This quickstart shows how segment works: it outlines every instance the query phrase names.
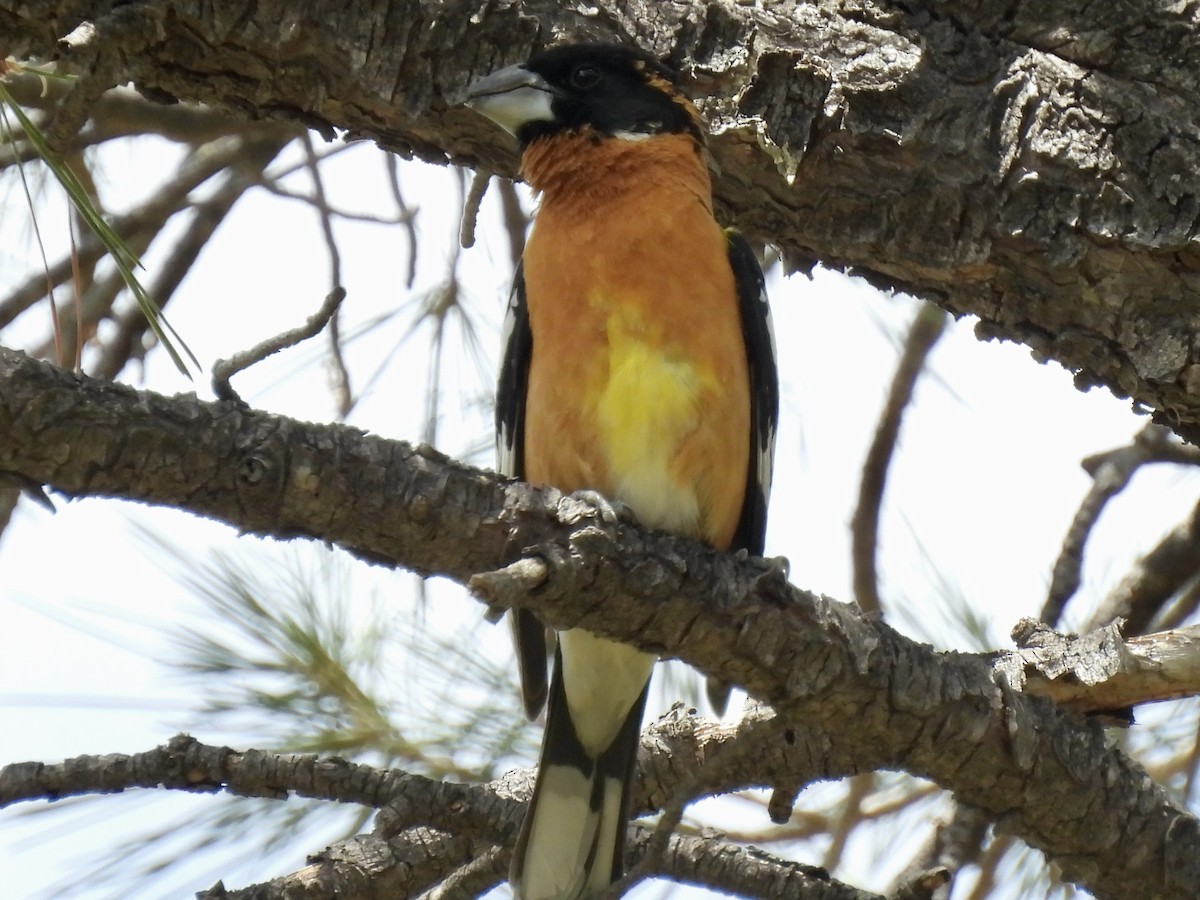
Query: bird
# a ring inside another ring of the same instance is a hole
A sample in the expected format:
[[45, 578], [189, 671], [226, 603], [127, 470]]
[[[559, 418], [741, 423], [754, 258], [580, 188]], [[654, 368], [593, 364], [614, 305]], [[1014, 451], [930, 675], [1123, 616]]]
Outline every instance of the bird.
[[[714, 215], [706, 125], [672, 69], [641, 48], [607, 43], [567, 43], [536, 52], [526, 61], [485, 75], [468, 86], [466, 104], [514, 136], [521, 150], [520, 175], [540, 200], [517, 272], [506, 316], [495, 416], [499, 468], [503, 474], [608, 501], [646, 526], [705, 541], [718, 551], [763, 552], [779, 396], [772, 327], [762, 271], [756, 254], [741, 233], [720, 227]], [[599, 894], [621, 878], [634, 766], [654, 655], [577, 628], [556, 633], [549, 681], [550, 640], [542, 623], [529, 611], [510, 611], [525, 711], [533, 719], [546, 707], [546, 723], [535, 787], [516, 842], [509, 878], [517, 900], [573, 900]]]

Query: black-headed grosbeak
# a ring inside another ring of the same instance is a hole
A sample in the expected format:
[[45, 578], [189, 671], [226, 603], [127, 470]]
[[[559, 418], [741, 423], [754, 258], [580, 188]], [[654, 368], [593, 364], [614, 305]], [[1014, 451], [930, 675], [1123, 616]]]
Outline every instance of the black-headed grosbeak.
[[[714, 220], [704, 123], [667, 68], [643, 51], [610, 45], [578, 44], [553, 48], [473, 83], [467, 103], [515, 135], [522, 149], [521, 175], [542, 198], [515, 281], [495, 414], [502, 472], [565, 490], [596, 492], [621, 503], [649, 526], [704, 540], [719, 550], [740, 548], [762, 554], [779, 389], [761, 268], [746, 241]], [[548, 716], [535, 790], [516, 847], [510, 877], [516, 896], [525, 900], [577, 898], [600, 892], [621, 876], [632, 772], [654, 656], [578, 629], [559, 632], [548, 690]], [[531, 614], [517, 611], [512, 617], [526, 711], [535, 717], [547, 699], [545, 629]]]

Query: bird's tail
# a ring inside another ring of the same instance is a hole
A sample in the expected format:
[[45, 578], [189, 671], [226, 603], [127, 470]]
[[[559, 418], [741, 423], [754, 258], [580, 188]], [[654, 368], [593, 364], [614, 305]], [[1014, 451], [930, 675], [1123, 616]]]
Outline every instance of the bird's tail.
[[532, 798], [515, 848], [510, 877], [516, 900], [576, 900], [602, 891], [623, 874], [623, 850], [629, 817], [630, 787], [653, 658], [648, 656], [642, 686], [607, 745], [589, 752], [585, 726], [576, 729], [566, 691], [561, 644], [555, 656], [540, 765]]

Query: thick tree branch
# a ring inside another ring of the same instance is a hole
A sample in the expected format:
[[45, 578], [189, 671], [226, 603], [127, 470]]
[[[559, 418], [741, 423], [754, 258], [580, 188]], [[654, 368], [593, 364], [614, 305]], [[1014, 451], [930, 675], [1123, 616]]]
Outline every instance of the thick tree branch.
[[[220, 884], [197, 895], [200, 900], [323, 900], [388, 900], [395, 897], [416, 896], [426, 886], [445, 877], [444, 862], [456, 858], [464, 868], [482, 863], [479, 881], [469, 880], [470, 885], [487, 889], [502, 880], [506, 866], [505, 854], [488, 845], [459, 839], [427, 829], [416, 830], [388, 841], [373, 835], [360, 835], [313, 856], [306, 868], [271, 881], [232, 891]], [[830, 878], [820, 870], [776, 858], [753, 848], [737, 847], [715, 838], [674, 835], [653, 873], [678, 881], [712, 887], [747, 896], [776, 897], [784, 896], [801, 900], [880, 900], [884, 899]], [[628, 848], [631, 861], [637, 863], [645, 852], [650, 832], [636, 827]], [[444, 895], [433, 891], [420, 896], [430, 898]], [[450, 896], [477, 896], [454, 892]]]
[[[144, 753], [78, 757], [56, 764], [27, 761], [0, 768], [0, 808], [20, 802], [157, 787], [192, 792], [224, 791], [238, 796], [282, 799], [290, 794], [380, 808], [374, 832], [387, 840], [415, 827], [430, 827], [472, 840], [509, 841], [515, 834], [524, 800], [532, 791], [534, 770], [517, 770], [488, 785], [460, 784], [338, 759], [211, 746], [179, 734], [165, 745]], [[807, 782], [823, 778], [838, 778], [854, 770], [853, 759], [828, 753], [828, 739], [813, 730], [788, 728], [769, 708], [759, 706], [734, 725], [717, 723], [676, 708], [644, 731], [633, 807], [640, 813], [658, 812], [670, 798], [686, 790], [686, 800], [766, 784], [785, 775]], [[733, 755], [744, 765], [737, 769], [720, 763]]]
[[1043, 701], [996, 685], [986, 657], [936, 653], [841, 605], [787, 585], [781, 569], [763, 561], [722, 556], [696, 543], [631, 526], [603, 527], [588, 507], [551, 489], [539, 490], [454, 463], [429, 449], [394, 443], [342, 426], [319, 426], [187, 397], [171, 399], [77, 376], [0, 349], [0, 468], [73, 495], [120, 496], [191, 510], [251, 531], [286, 538], [304, 534], [336, 542], [362, 557], [467, 582], [489, 603], [534, 609], [551, 627], [580, 627], [691, 663], [770, 702], [784, 725], [814, 729], [838, 758], [849, 758], [857, 770], [901, 768], [947, 787], [1056, 860], [1065, 874], [1102, 897], [1143, 897], [1149, 886], [1164, 897], [1189, 897], [1200, 880], [1200, 828], [1128, 759], [1108, 747], [1101, 730]]
[[378, 807], [395, 797], [421, 790], [433, 792], [440, 783], [396, 770], [382, 770], [333, 758], [272, 753], [258, 750], [236, 751], [230, 748], [206, 745], [182, 733], [156, 749], [135, 755], [116, 754], [76, 757], [57, 764], [34, 762], [12, 764], [0, 769], [0, 807], [34, 799], [56, 800], [63, 797], [102, 793], [116, 793], [135, 788], [163, 788], [193, 792], [213, 792], [224, 790], [237, 796], [282, 799], [292, 795]]
[[576, 6], [543, 0], [490, 4], [467, 0], [340, 3], [227, 0], [129, 4], [0, 1], [0, 27], [9, 54], [54, 57], [85, 77], [59, 113], [65, 138], [102, 88], [132, 80], [151, 96], [197, 101], [250, 118], [277, 118], [373, 140], [407, 155], [481, 165], [504, 175], [515, 172], [515, 155], [489, 124], [454, 105], [470, 78], [564, 35], [630, 39], [687, 66], [716, 130], [715, 153], [724, 173], [717, 190], [722, 206], [737, 224], [781, 247], [794, 269], [817, 261], [854, 268], [880, 284], [912, 290], [955, 312], [979, 315], [981, 334], [1016, 339], [1079, 372], [1079, 384], [1102, 383], [1157, 411], [1156, 417], [1190, 439], [1200, 438], [1200, 325], [1192, 313], [1200, 298], [1196, 277], [1200, 187], [1200, 31], [1191, 6], [1115, 0], [1100, 11], [1077, 0], [992, 0], [966, 5], [940, 0], [848, 4], [835, 0], [746, 5], [609, 0]]
[[[205, 745], [183, 734], [163, 746], [141, 754], [77, 757], [61, 764], [21, 763], [0, 769], [0, 807], [25, 800], [158, 787], [188, 791], [225, 791], [239, 796], [284, 799], [290, 794], [382, 808], [374, 834], [355, 838], [324, 851], [314, 865], [261, 886], [270, 897], [301, 886], [324, 898], [335, 884], [353, 892], [349, 896], [378, 896], [384, 881], [391, 889], [397, 877], [406, 877], [408, 894], [434, 884], [464, 863], [463, 853], [490, 844], [510, 846], [533, 783], [527, 771], [487, 785], [459, 785], [340, 760]], [[758, 777], [767, 777], [782, 764], [793, 769], [810, 761], [800, 754], [763, 747], [770, 741], [793, 748], [799, 741], [780, 741], [781, 726], [769, 710], [758, 711], [736, 726], [725, 726], [675, 711], [650, 728], [644, 736], [638, 806], [649, 810], [653, 794], [671, 794], [682, 785], [694, 787], [693, 767], [732, 745], [744, 749], [738, 755]], [[676, 837], [649, 865], [647, 873], [766, 896], [782, 895], [768, 887], [774, 883], [791, 896], [853, 900], [869, 900], [868, 895], [829, 879], [827, 873], [732, 845], [720, 838]], [[369, 844], [383, 859], [416, 861], [421, 850], [429, 856], [419, 860], [424, 882], [360, 860]], [[707, 790], [724, 791], [740, 785], [729, 768], [711, 767], [726, 780], [706, 777]], [[650, 832], [634, 828], [634, 857], [647, 853]], [[472, 873], [494, 884], [508, 863], [503, 868]]]

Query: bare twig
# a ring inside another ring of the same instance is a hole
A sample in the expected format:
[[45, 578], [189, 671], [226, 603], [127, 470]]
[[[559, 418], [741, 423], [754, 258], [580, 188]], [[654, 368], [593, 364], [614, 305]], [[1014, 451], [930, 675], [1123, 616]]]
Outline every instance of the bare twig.
[[405, 226], [408, 248], [408, 267], [405, 283], [406, 289], [411, 289], [415, 281], [417, 256], [416, 211], [408, 206], [403, 196], [399, 176], [399, 158], [389, 154], [385, 160], [385, 168], [394, 202], [400, 211], [399, 219]]
[[471, 182], [464, 199], [459, 238], [460, 247], [465, 248], [474, 247], [476, 226], [481, 204], [491, 179], [492, 171], [485, 169], [478, 169], [473, 174]]
[[448, 875], [440, 884], [420, 896], [419, 900], [473, 900], [484, 895], [488, 890], [506, 879], [508, 866], [511, 856], [511, 848], [494, 847]]
[[387, 841], [372, 835], [361, 835], [339, 843], [310, 857], [310, 865], [288, 875], [236, 890], [229, 890], [220, 882], [208, 890], [197, 893], [198, 900], [292, 900], [299, 897], [326, 898], [335, 896], [339, 900], [377, 900], [381, 897], [413, 897], [430, 888], [455, 869], [487, 853], [492, 846], [426, 828], [417, 828]]
[[1055, 566], [1047, 598], [1040, 614], [1041, 620], [1050, 625], [1057, 624], [1066, 603], [1077, 590], [1080, 583], [1083, 559], [1087, 538], [1109, 500], [1124, 488], [1138, 468], [1151, 462], [1171, 462], [1200, 464], [1200, 451], [1179, 443], [1165, 426], [1148, 424], [1135, 438], [1132, 444], [1085, 459], [1082, 466], [1093, 476], [1093, 486], [1081, 504], [1069, 529]]
[[1200, 768], [1200, 720], [1195, 726], [1191, 749], [1187, 754], [1186, 777], [1182, 793], [1182, 797], [1185, 804], [1191, 805], [1193, 794], [1197, 780], [1198, 772]]
[[1192, 617], [1200, 606], [1200, 578], [1183, 587], [1173, 602], [1154, 620], [1153, 627], [1157, 630], [1171, 630], [1179, 627]]
[[[831, 878], [824, 869], [782, 859], [752, 847], [736, 847], [718, 837], [676, 835], [671, 837], [654, 872], [677, 881], [750, 897], [782, 897], [813, 900], [885, 900], [879, 895], [865, 891]], [[630, 844], [631, 857], [637, 859], [646, 852], [653, 837], [646, 829], [639, 829]]]
[[1095, 612], [1085, 630], [1089, 630], [1120, 618], [1126, 620], [1125, 633], [1138, 634], [1147, 630], [1151, 622], [1175, 596], [1200, 575], [1200, 506], [1196, 506], [1188, 520], [1175, 528], [1151, 550], [1142, 556]]
[[979, 860], [979, 878], [972, 891], [968, 900], [986, 900], [993, 895], [993, 890], [996, 884], [997, 872], [1000, 861], [1010, 848], [1013, 842], [1010, 836], [994, 836], [990, 844], [984, 851]]
[[889, 463], [898, 438], [903, 414], [911, 399], [913, 389], [930, 351], [945, 329], [948, 315], [937, 306], [927, 303], [920, 307], [911, 325], [893, 381], [864, 464], [858, 500], [851, 524], [853, 569], [855, 600], [865, 612], [877, 613], [881, 611], [876, 564], [876, 552], [879, 518]]
[[[112, 229], [126, 242], [135, 244], [139, 236], [157, 235], [167, 220], [188, 205], [191, 192], [212, 177], [245, 159], [248, 152], [248, 145], [240, 139], [230, 139], [208, 148], [208, 152], [189, 155], [172, 180], [161, 187], [151, 199], [130, 213], [115, 217], [111, 222]], [[49, 268], [48, 272], [32, 276], [0, 301], [0, 327], [4, 327], [46, 294], [46, 282], [56, 285], [66, 282], [72, 275], [72, 259], [67, 256]], [[79, 266], [90, 267], [108, 251], [98, 237], [89, 231], [81, 237], [77, 253]]]
[[863, 803], [875, 788], [877, 778], [876, 773], [870, 772], [850, 778], [847, 795], [833, 824], [830, 835], [831, 841], [822, 861], [822, 866], [828, 870], [833, 870], [839, 865], [849, 837], [854, 828], [863, 821]]
[[217, 398], [229, 401], [242, 402], [230, 384], [231, 377], [241, 371], [264, 360], [271, 355], [315, 336], [325, 327], [345, 297], [345, 289], [338, 287], [328, 294], [318, 311], [308, 318], [304, 324], [260, 343], [248, 351], [239, 352], [229, 359], [218, 360], [213, 367], [212, 386]]
[[[302, 137], [306, 161], [314, 192], [313, 205], [317, 212], [330, 261], [331, 275], [331, 291], [338, 291], [343, 282], [340, 251], [334, 235], [332, 223], [333, 213], [328, 200], [311, 132], [306, 132]], [[345, 417], [353, 405], [353, 400], [349, 374], [342, 352], [339, 318], [337, 304], [328, 318], [332, 382], [339, 415]]]
[[321, 799], [357, 802], [370, 806], [381, 806], [389, 797], [423, 784], [425, 790], [439, 783], [397, 771], [383, 772], [334, 758], [324, 760], [314, 756], [278, 754], [252, 750], [243, 752], [203, 744], [182, 733], [159, 747], [143, 753], [77, 757], [56, 765], [34, 762], [12, 764], [0, 769], [0, 808], [31, 799], [53, 799], [84, 794], [117, 793], [136, 787], [159, 788], [206, 793], [222, 790], [245, 797], [284, 798], [290, 793]]
[[948, 897], [953, 880], [962, 867], [979, 858], [989, 824], [986, 814], [978, 808], [960, 801], [954, 801], [947, 816], [940, 821], [930, 839], [899, 878], [897, 887], [893, 893], [897, 900], [916, 900], [929, 897], [939, 900]]

